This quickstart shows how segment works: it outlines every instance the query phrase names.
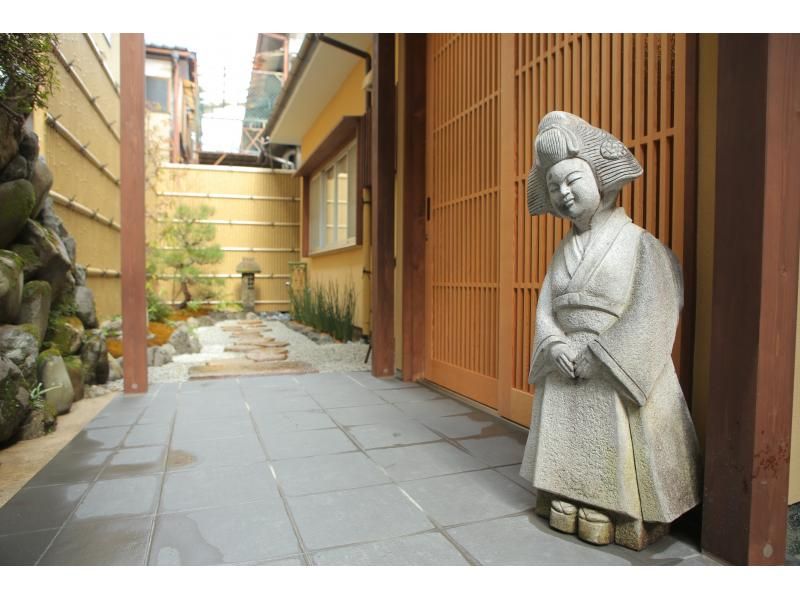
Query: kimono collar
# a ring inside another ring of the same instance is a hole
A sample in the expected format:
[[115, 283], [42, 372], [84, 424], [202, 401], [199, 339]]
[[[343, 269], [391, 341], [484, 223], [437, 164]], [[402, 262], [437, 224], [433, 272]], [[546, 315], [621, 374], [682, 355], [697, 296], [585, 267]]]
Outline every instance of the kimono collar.
[[[583, 258], [572, 271], [573, 275], [567, 287], [566, 292], [578, 292], [587, 284], [598, 267], [601, 263], [622, 230], [626, 225], [632, 222], [622, 207], [617, 207], [604, 223], [598, 229], [592, 229], [591, 239], [583, 254]], [[570, 243], [575, 241], [570, 237]], [[574, 234], [571, 230], [569, 234]]]

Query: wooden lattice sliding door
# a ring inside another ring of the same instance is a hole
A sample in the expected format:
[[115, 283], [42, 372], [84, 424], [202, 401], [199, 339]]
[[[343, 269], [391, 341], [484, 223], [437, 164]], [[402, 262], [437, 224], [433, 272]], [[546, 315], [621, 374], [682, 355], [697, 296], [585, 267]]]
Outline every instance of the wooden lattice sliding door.
[[428, 37], [427, 182], [429, 208], [426, 255], [428, 287], [426, 373], [428, 379], [490, 406], [496, 407], [498, 365], [499, 197], [499, 35], [441, 34]]
[[[427, 185], [431, 204], [427, 244], [429, 305], [426, 378], [495, 408], [504, 416], [528, 426], [532, 396], [527, 376], [538, 292], [554, 251], [570, 225], [552, 216], [529, 217], [525, 203], [525, 180], [533, 160], [532, 149], [537, 123], [549, 110], [568, 110], [618, 136], [644, 165], [645, 175], [624, 190], [620, 201], [636, 223], [653, 233], [675, 252], [687, 272], [687, 308], [691, 311], [694, 255], [686, 242], [686, 221], [693, 209], [691, 118], [694, 108], [692, 38], [683, 34], [510, 34], [498, 36], [466, 35], [431, 35], [428, 53], [428, 154]], [[689, 331], [684, 318], [673, 353], [677, 367], [687, 363], [682, 337]]]

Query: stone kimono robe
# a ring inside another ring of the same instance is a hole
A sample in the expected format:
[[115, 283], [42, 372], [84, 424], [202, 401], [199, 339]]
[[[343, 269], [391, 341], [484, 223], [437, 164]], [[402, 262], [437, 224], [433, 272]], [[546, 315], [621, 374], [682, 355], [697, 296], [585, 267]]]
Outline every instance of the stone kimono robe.
[[[698, 443], [671, 357], [682, 297], [681, 272], [673, 254], [649, 233], [632, 223], [622, 208], [617, 208], [603, 225], [593, 230], [587, 247], [583, 250], [570, 231], [555, 253], [539, 297], [529, 381], [536, 386], [531, 426], [520, 473], [536, 488], [596, 509], [650, 522], [670, 522], [699, 503]], [[564, 376], [549, 356], [554, 343], [568, 343], [578, 354], [587, 346], [596, 359], [595, 377], [575, 380]]]

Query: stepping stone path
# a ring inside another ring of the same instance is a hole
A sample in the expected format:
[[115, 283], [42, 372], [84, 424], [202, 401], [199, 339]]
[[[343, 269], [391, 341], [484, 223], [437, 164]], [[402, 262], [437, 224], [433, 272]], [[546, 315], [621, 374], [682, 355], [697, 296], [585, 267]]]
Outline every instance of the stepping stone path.
[[244, 354], [242, 358], [211, 361], [193, 366], [189, 370], [189, 377], [193, 379], [215, 377], [253, 375], [265, 375], [313, 373], [317, 371], [309, 363], [288, 361], [288, 342], [276, 340], [263, 334], [272, 330], [257, 320], [242, 320], [235, 323], [227, 323], [220, 326], [233, 340], [233, 344], [225, 346], [225, 352]]

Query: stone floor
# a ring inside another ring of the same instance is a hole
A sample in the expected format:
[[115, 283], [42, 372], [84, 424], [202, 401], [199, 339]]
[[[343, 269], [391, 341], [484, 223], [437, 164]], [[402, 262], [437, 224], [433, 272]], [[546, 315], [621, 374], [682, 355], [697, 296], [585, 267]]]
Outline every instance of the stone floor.
[[93, 565], [105, 564], [436, 565], [536, 565], [540, 564], [641, 565], [713, 565], [687, 542], [669, 537], [640, 554], [615, 546], [596, 548], [552, 531], [531, 512], [536, 498], [517, 474], [526, 435], [517, 429], [467, 405], [415, 384], [375, 379], [365, 372], [234, 378], [155, 385], [147, 395], [118, 396], [0, 511], [0, 564]]

